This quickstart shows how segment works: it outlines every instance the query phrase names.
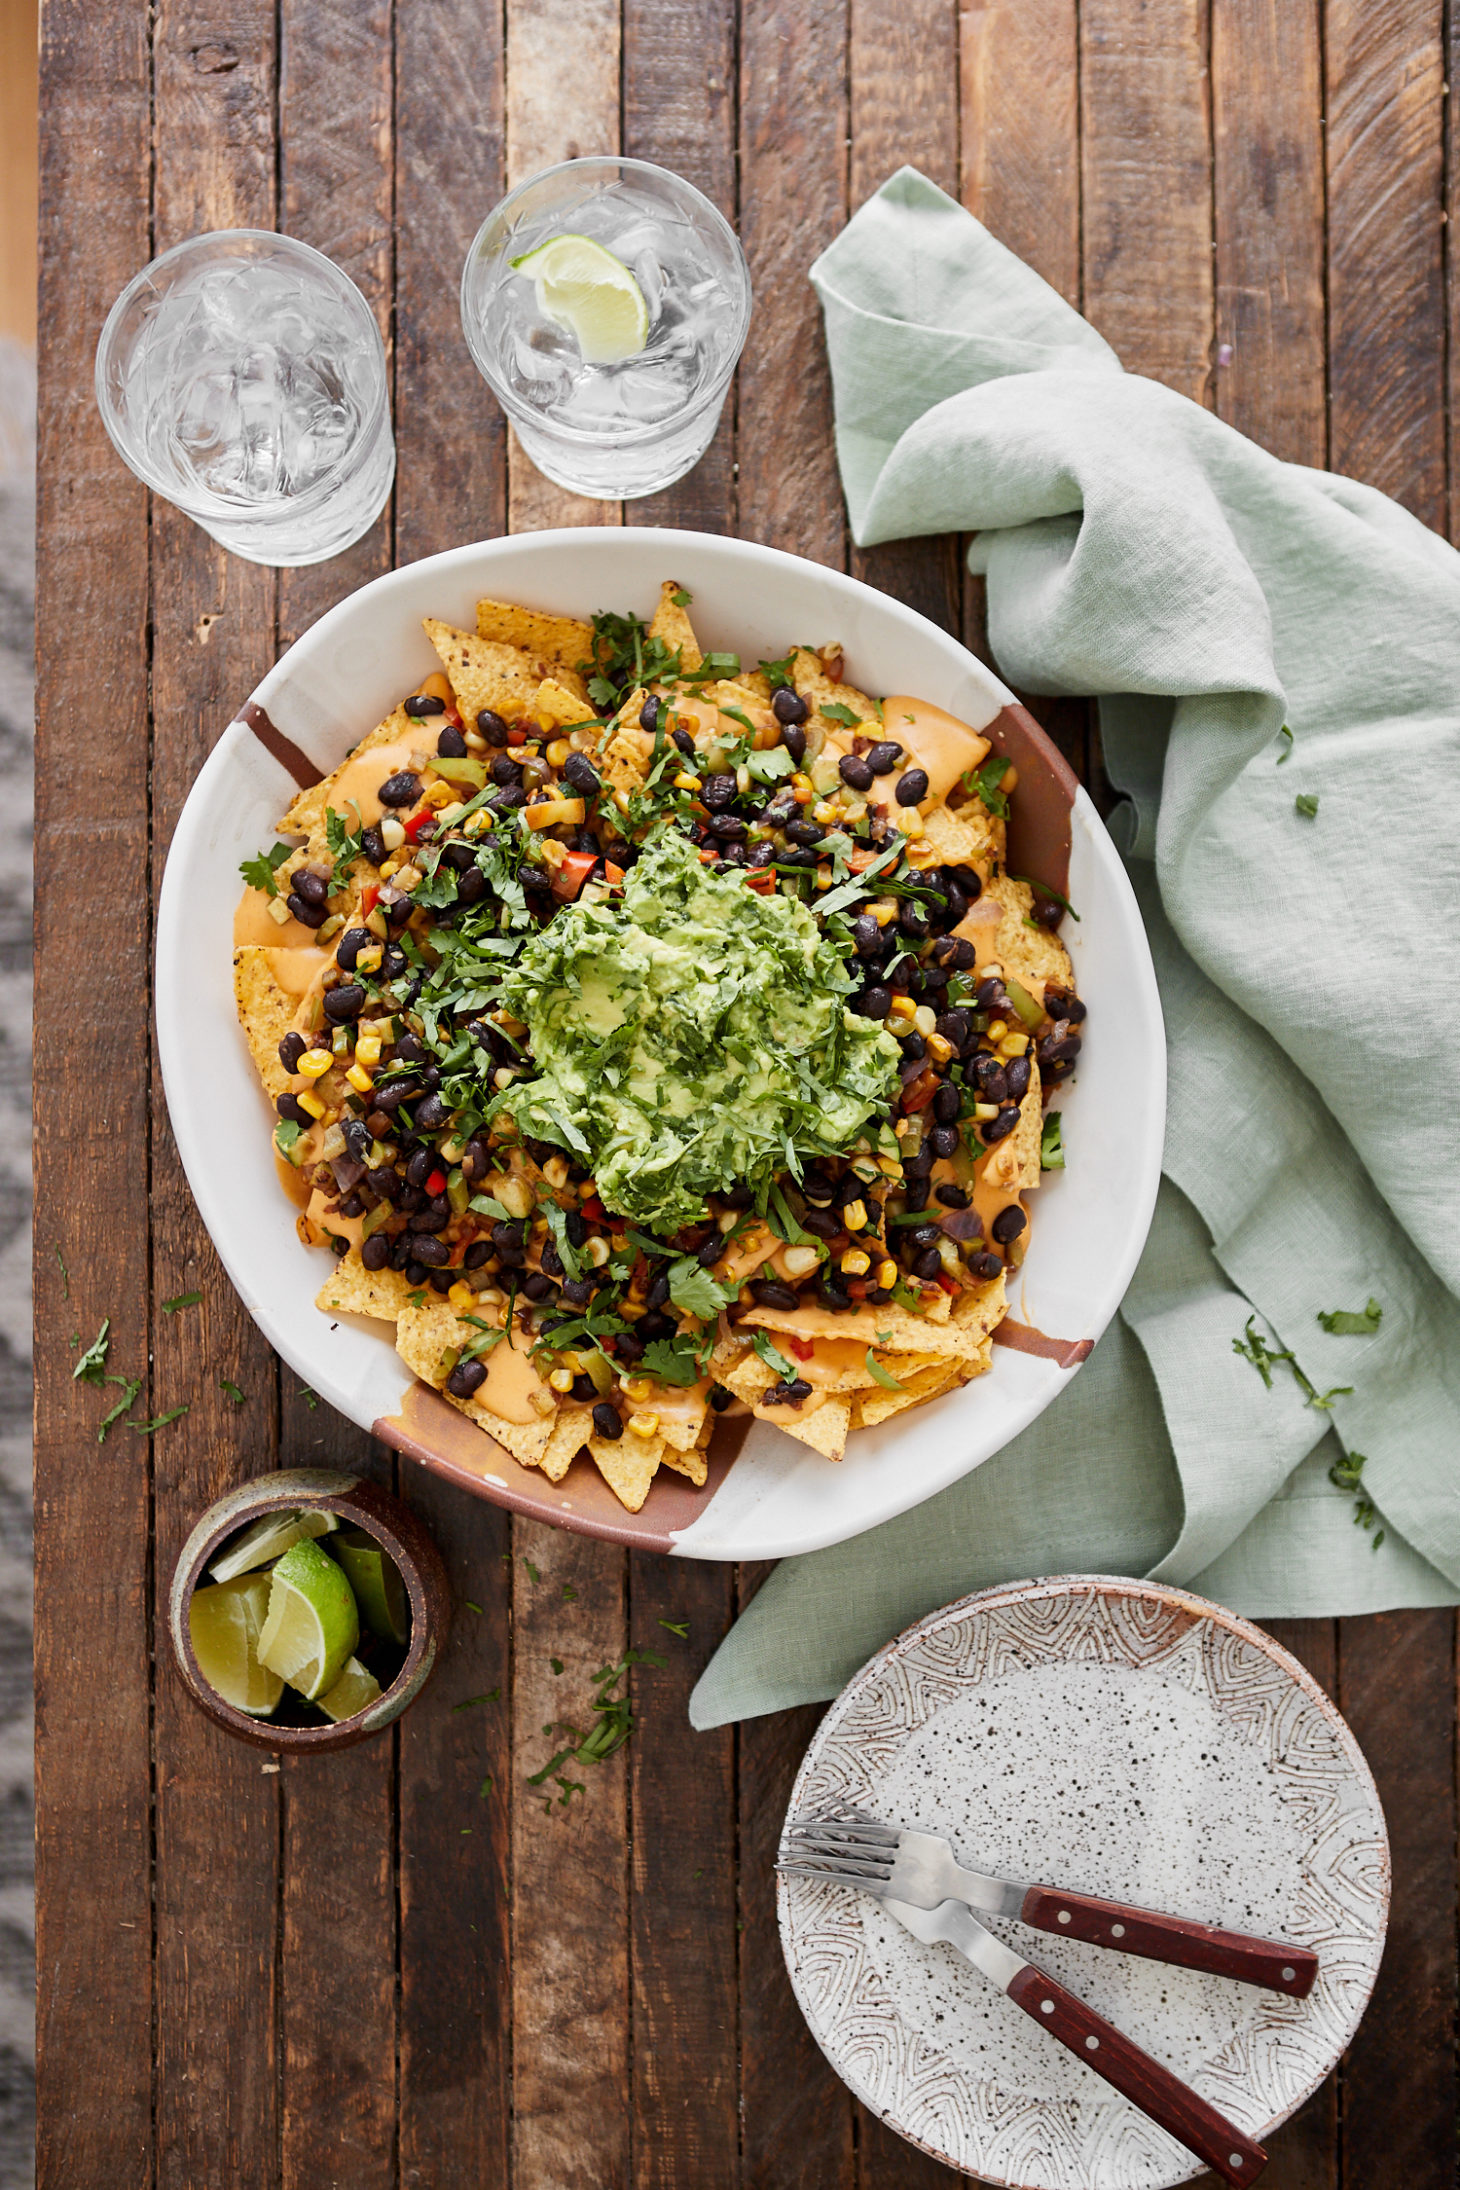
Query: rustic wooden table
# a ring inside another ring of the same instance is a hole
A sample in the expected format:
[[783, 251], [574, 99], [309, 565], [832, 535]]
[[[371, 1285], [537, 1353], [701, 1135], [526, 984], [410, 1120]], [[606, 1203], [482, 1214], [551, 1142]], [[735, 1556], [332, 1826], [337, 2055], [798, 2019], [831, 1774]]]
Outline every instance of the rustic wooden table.
[[[288, 1457], [391, 1474], [392, 1458], [302, 1395], [253, 1329], [202, 1236], [161, 1104], [147, 1006], [154, 898], [175, 816], [213, 739], [279, 650], [336, 598], [394, 563], [509, 529], [619, 517], [550, 489], [515, 452], [459, 336], [456, 284], [468, 239], [507, 183], [565, 156], [624, 148], [690, 175], [739, 225], [757, 285], [754, 327], [725, 424], [708, 458], [676, 491], [622, 510], [623, 521], [733, 530], [863, 574], [979, 643], [979, 604], [952, 539], [852, 552], [832, 458], [824, 353], [805, 268], [854, 207], [904, 159], [958, 194], [1100, 327], [1130, 368], [1168, 381], [1285, 456], [1370, 479], [1443, 531], [1453, 509], [1446, 426], [1456, 285], [1444, 245], [1458, 85], [1437, 0], [806, 0], [158, 0], [46, 0], [43, 95], [37, 1263], [41, 2183], [53, 2190], [291, 2186], [890, 2190], [954, 2180], [857, 2110], [809, 2041], [782, 1975], [770, 1855], [810, 1711], [696, 1737], [684, 1718], [691, 1681], [758, 1577], [624, 1552], [507, 1518], [403, 1467], [403, 1490], [438, 1533], [465, 1609], [432, 1691], [395, 1732], [342, 1756], [272, 1765], [216, 1732], [186, 1700], [168, 1662], [159, 1605], [173, 1558], [197, 1511], [223, 1487]], [[105, 307], [151, 254], [197, 229], [280, 226], [326, 250], [362, 284], [393, 349], [399, 470], [393, 510], [351, 554], [324, 568], [276, 575], [235, 561], [129, 478], [105, 442], [91, 398], [91, 360]], [[1341, 2071], [1275, 2140], [1272, 2190], [1444, 2184], [1455, 2167], [1454, 1621], [1430, 1611], [1282, 1630], [1345, 1709], [1377, 1772], [1395, 1843], [1395, 1911], [1380, 1991]], [[664, 1648], [668, 1666], [638, 1678], [639, 1733], [561, 1817], [527, 1787], [563, 1698], [630, 1644]], [[153, 1439], [97, 1432], [66, 1341], [106, 1317], [150, 1414], [191, 1409]], [[1099, 786], [1086, 711], [1038, 709]], [[203, 1306], [170, 1316], [158, 1303], [198, 1287]]]

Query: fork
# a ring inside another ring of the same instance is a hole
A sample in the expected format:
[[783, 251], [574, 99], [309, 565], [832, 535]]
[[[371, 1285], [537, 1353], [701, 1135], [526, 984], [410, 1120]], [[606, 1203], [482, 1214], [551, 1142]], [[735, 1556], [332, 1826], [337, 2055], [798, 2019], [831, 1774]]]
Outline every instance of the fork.
[[1013, 1918], [1054, 1936], [1073, 1937], [1105, 1948], [1262, 1986], [1295, 1998], [1306, 1997], [1316, 1979], [1318, 1958], [1308, 1949], [1211, 1927], [1178, 1917], [1048, 1886], [997, 1879], [960, 1865], [947, 1838], [883, 1823], [854, 1808], [804, 1814], [788, 1821], [777, 1868], [784, 1873], [844, 1883], [877, 1896], [931, 1909], [951, 1897], [981, 1913]]

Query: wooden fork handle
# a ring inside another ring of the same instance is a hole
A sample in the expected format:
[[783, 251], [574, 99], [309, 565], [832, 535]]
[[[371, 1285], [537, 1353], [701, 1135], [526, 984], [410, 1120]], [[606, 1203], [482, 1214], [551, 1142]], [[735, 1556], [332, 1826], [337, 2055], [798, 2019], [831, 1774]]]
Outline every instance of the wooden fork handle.
[[1029, 1887], [1020, 1913], [1024, 1923], [1054, 1936], [1071, 1937], [1099, 1946], [1262, 1986], [1298, 1999], [1306, 1996], [1314, 1984], [1318, 1967], [1316, 1954], [1289, 1944], [1212, 1928], [1187, 1920], [1085, 1895], [1062, 1893], [1044, 1886]]
[[1162, 2065], [1040, 1969], [1026, 1964], [1008, 1986], [1008, 1997], [1034, 2021], [1234, 2187], [1256, 2181], [1268, 2158], [1262, 2148]]

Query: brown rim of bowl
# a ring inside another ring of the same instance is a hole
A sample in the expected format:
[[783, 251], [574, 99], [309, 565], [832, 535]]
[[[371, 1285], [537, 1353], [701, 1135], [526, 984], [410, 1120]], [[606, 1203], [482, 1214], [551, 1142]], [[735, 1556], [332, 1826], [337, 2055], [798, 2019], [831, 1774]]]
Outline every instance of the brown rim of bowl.
[[[276, 1752], [312, 1752], [344, 1748], [384, 1729], [412, 1703], [430, 1676], [450, 1629], [451, 1597], [444, 1564], [435, 1543], [415, 1514], [388, 1490], [368, 1479], [317, 1468], [273, 1472], [227, 1493], [201, 1516], [178, 1556], [169, 1590], [169, 1627], [179, 1673], [195, 1702], [219, 1727], [257, 1747]], [[405, 1661], [393, 1682], [363, 1713], [336, 1725], [294, 1727], [252, 1717], [227, 1703], [203, 1677], [192, 1646], [188, 1608], [209, 1561], [226, 1539], [251, 1520], [301, 1504], [330, 1511], [374, 1537], [396, 1566], [408, 1595], [412, 1625]]]

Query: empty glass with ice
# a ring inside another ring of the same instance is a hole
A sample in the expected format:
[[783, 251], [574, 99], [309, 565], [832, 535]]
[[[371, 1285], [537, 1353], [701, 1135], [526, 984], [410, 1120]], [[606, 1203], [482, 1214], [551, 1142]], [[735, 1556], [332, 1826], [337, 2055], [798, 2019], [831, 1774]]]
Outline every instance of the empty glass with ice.
[[239, 557], [275, 567], [313, 564], [341, 552], [370, 528], [389, 495], [395, 463], [384, 349], [376, 322], [359, 289], [324, 255], [291, 238], [264, 231], [236, 230], [200, 235], [162, 254], [133, 279], [112, 307], [97, 347], [95, 387], [102, 418], [118, 452], [137, 476]]
[[701, 459], [714, 432], [750, 320], [751, 282], [737, 237], [716, 208], [694, 186], [650, 163], [616, 156], [568, 161], [520, 185], [488, 216], [468, 253], [460, 289], [463, 327], [474, 360], [514, 424], [523, 448], [539, 469], [560, 485], [599, 499], [634, 499], [671, 485]]

